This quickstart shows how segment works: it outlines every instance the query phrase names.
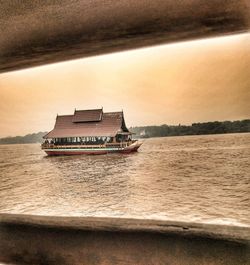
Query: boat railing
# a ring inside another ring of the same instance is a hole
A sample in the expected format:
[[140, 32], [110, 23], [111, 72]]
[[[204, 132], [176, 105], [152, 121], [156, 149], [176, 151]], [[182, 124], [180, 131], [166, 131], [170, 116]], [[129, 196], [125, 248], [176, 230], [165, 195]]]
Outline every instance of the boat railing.
[[60, 149], [64, 148], [68, 149], [85, 148], [101, 148], [105, 147], [105, 144], [95, 144], [89, 145], [85, 144], [79, 145], [80, 144], [74, 145], [66, 145], [50, 144], [42, 144], [42, 149]]
[[74, 144], [66, 145], [50, 143], [42, 143], [41, 147], [43, 148], [41, 149], [58, 149], [65, 148], [69, 149], [84, 148], [94, 148], [117, 147], [124, 148], [128, 146], [129, 146], [135, 142], [137, 141], [135, 140], [130, 140], [132, 141], [122, 142], [118, 142], [120, 143], [115, 142], [113, 143], [95, 144]]

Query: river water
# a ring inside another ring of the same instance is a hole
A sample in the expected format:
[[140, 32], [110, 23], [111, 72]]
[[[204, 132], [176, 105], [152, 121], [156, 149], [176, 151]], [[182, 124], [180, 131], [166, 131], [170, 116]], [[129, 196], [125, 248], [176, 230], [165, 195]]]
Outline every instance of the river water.
[[99, 216], [141, 218], [207, 223], [228, 224], [243, 226], [250, 226], [249, 210], [250, 174], [250, 133], [244, 134], [234, 134], [153, 138], [145, 140], [138, 153], [130, 154], [113, 154], [94, 156], [73, 156], [47, 157], [38, 144], [16, 145], [0, 145], [0, 213], [16, 213], [46, 215], [75, 216]]

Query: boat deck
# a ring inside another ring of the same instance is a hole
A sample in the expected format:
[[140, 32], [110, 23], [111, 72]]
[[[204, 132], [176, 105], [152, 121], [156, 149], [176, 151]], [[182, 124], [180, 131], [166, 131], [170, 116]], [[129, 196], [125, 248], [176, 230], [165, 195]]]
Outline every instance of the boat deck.
[[63, 145], [47, 143], [44, 143], [41, 145], [42, 149], [88, 149], [93, 148], [91, 149], [102, 148], [123, 148], [127, 147], [136, 142], [138, 141], [136, 140], [132, 140], [132, 141], [116, 143], [95, 144], [83, 144], [85, 143], [79, 144], [67, 144]]

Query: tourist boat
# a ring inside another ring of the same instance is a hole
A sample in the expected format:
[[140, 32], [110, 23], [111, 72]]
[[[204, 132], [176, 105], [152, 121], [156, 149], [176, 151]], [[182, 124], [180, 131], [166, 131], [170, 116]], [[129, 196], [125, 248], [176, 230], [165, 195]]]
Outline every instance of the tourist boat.
[[132, 132], [130, 132], [126, 126], [123, 112], [108, 112], [104, 113], [102, 109], [92, 109], [90, 110], [75, 110], [74, 115], [57, 115], [54, 129], [44, 136], [45, 141], [42, 145], [42, 149], [49, 155], [69, 155], [92, 154], [123, 153], [127, 153], [136, 152], [142, 143], [137, 140], [132, 140]]

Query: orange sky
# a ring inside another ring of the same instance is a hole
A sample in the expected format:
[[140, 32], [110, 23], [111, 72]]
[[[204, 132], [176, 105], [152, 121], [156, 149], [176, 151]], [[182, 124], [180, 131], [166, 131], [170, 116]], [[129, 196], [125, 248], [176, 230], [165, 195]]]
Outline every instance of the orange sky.
[[126, 122], [128, 126], [171, 124], [189, 124], [193, 122], [198, 122], [218, 120], [232, 120], [250, 118], [250, 33], [232, 36], [186, 42], [124, 52], [88, 58], [2, 74], [0, 74], [0, 137], [20, 135], [41, 131], [47, 131], [53, 128], [56, 114], [72, 114], [75, 108], [82, 109], [103, 107], [105, 111], [115, 111], [124, 110]]

